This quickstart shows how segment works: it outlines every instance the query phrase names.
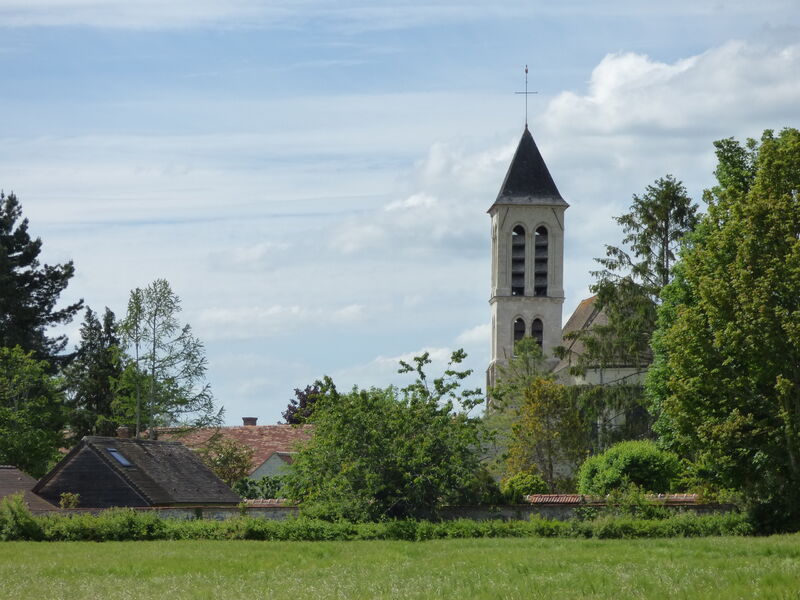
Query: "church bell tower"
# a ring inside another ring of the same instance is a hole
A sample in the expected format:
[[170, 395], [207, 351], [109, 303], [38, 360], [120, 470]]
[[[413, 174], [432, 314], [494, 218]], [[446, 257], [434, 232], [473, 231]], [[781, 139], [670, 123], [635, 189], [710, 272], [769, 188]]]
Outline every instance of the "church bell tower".
[[512, 356], [515, 342], [526, 336], [534, 338], [542, 347], [546, 357], [551, 358], [553, 349], [561, 343], [563, 291], [564, 212], [569, 205], [562, 198], [526, 124], [524, 131], [496, 200], [488, 211], [491, 218], [492, 257], [491, 276], [491, 360], [487, 373], [487, 385], [495, 385], [497, 365], [506, 363]]

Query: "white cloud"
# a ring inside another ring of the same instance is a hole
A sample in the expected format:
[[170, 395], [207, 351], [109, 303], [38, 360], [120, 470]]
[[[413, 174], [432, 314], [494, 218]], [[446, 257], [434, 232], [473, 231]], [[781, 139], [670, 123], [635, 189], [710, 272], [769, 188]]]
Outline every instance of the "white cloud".
[[223, 307], [205, 308], [196, 312], [198, 331], [202, 331], [205, 337], [212, 340], [217, 339], [236, 340], [257, 338], [263, 339], [304, 328], [326, 326], [351, 325], [365, 317], [365, 307], [358, 303], [335, 308], [309, 307], [297, 305], [248, 306], [227, 308]]
[[476, 346], [481, 345], [488, 346], [491, 338], [491, 325], [487, 322], [478, 325], [462, 332], [457, 336], [456, 341], [459, 344], [467, 346]]

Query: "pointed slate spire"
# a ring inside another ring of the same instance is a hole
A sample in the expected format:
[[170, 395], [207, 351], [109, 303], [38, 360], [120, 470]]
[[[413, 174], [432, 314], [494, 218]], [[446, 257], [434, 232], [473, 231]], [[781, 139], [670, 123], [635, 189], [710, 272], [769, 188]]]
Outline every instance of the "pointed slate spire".
[[529, 130], [526, 126], [495, 203], [566, 205], [555, 184]]

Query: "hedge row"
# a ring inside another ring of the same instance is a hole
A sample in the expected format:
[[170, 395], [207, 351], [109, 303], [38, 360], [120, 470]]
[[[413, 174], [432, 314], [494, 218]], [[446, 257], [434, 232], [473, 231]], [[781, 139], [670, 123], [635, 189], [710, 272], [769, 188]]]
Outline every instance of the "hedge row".
[[651, 520], [632, 517], [602, 517], [588, 521], [554, 521], [537, 518], [526, 521], [477, 521], [465, 519], [441, 522], [402, 520], [373, 523], [330, 522], [304, 518], [275, 521], [240, 516], [226, 521], [198, 520], [182, 521], [162, 518], [152, 513], [140, 513], [130, 509], [115, 509], [99, 514], [33, 516], [24, 508], [5, 501], [0, 507], [0, 540], [67, 541], [193, 540], [272, 540], [295, 541], [404, 540], [419, 541], [437, 539], [504, 537], [620, 538], [718, 536], [753, 534], [753, 529], [743, 515], [736, 513], [698, 516], [692, 513], [680, 513], [667, 519]]

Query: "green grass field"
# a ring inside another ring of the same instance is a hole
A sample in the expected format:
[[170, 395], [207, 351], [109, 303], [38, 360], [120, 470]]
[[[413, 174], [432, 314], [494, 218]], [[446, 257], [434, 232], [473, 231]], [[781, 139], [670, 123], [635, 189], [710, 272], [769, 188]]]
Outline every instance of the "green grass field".
[[649, 598], [732, 600], [758, 598], [800, 598], [800, 534], [765, 538], [714, 538], [615, 540], [542, 539], [478, 539], [419, 542], [256, 542], [252, 541], [80, 542], [62, 543], [0, 542], [0, 597], [48, 599], [220, 599], [269, 598], [292, 599], [367, 598], [416, 599]]

